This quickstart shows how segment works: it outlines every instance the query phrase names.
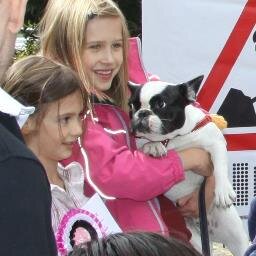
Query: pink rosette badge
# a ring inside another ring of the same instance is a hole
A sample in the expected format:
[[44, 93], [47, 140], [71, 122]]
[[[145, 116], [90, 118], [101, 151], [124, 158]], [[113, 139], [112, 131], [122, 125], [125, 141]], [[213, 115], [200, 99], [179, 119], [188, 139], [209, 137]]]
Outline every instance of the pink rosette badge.
[[87, 242], [93, 239], [104, 237], [106, 236], [106, 230], [101, 222], [94, 213], [83, 209], [71, 209], [64, 215], [59, 225], [58, 229], [56, 233], [56, 241], [59, 255], [65, 256], [74, 248], [72, 247], [81, 243]]

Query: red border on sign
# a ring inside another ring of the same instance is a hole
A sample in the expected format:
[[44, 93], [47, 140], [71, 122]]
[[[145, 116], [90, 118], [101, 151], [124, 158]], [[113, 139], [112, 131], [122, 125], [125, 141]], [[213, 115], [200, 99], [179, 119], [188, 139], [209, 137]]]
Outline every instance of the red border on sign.
[[[256, 0], [248, 0], [236, 24], [219, 56], [216, 61], [211, 70], [203, 86], [198, 95], [198, 100], [203, 108], [209, 111], [215, 100], [220, 90], [223, 86], [234, 65], [250, 35], [256, 23]], [[249, 150], [256, 150], [256, 133], [254, 134], [235, 134], [225, 135], [228, 145], [228, 150], [232, 151]], [[255, 57], [256, 59], [256, 52]]]
[[[255, 150], [256, 148], [256, 133], [249, 133], [245, 134], [226, 134], [225, 136], [226, 142], [227, 140], [228, 149], [229, 151], [233, 151], [250, 150]], [[244, 148], [240, 147], [243, 146]]]

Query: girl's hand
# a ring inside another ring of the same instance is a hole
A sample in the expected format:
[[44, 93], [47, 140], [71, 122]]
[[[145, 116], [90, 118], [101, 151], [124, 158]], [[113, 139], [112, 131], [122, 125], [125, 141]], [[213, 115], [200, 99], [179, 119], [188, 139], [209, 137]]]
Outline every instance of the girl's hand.
[[213, 168], [210, 156], [210, 154], [204, 150], [199, 148], [190, 148], [177, 152], [180, 157], [183, 164], [183, 167], [185, 171], [187, 170], [191, 170], [200, 175], [205, 176], [210, 176], [212, 173]]
[[[177, 206], [179, 210], [184, 217], [195, 217], [195, 218], [199, 217], [198, 199], [199, 193], [199, 189], [188, 195], [182, 198], [177, 201]], [[205, 192], [205, 198], [206, 208], [208, 211], [210, 207], [213, 202], [214, 198], [215, 180], [214, 176], [209, 176], [206, 181]]]

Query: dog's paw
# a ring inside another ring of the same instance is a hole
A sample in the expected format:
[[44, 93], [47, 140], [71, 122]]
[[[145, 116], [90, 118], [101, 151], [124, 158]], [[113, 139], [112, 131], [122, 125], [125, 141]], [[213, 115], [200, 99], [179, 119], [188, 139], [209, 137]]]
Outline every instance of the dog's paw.
[[148, 155], [151, 155], [155, 157], [165, 156], [167, 154], [167, 150], [165, 146], [160, 142], [149, 142], [145, 144], [144, 144], [142, 148], [143, 152]]
[[174, 144], [173, 140], [169, 140], [169, 141], [166, 147], [169, 149], [167, 150], [174, 149], [176, 148], [175, 142]]
[[215, 193], [215, 203], [217, 207], [221, 207], [226, 208], [231, 206], [236, 199], [236, 194], [232, 187], [232, 186], [229, 181], [221, 182], [217, 182], [216, 180]]

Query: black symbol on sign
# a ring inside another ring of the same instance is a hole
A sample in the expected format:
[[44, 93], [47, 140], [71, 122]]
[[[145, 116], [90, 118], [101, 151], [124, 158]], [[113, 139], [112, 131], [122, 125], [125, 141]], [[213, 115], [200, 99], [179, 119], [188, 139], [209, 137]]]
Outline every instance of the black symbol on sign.
[[252, 98], [248, 96], [244, 95], [244, 93], [240, 90], [233, 88], [231, 88], [224, 100], [220, 108], [217, 113], [220, 115], [224, 116], [228, 123], [228, 127], [230, 128], [235, 127], [251, 127], [256, 126], [256, 115], [255, 110], [253, 105], [256, 101], [256, 97]]

